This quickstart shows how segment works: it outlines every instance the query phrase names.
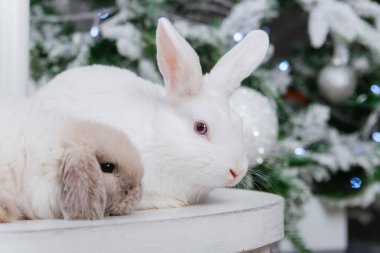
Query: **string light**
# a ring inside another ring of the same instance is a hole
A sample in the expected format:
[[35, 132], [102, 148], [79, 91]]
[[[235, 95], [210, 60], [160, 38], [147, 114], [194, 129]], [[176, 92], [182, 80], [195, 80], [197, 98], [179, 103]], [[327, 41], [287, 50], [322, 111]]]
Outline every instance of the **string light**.
[[236, 42], [240, 42], [243, 38], [243, 34], [239, 32], [236, 32], [233, 36], [233, 40]]
[[108, 10], [104, 9], [102, 10], [98, 13], [98, 17], [102, 20], [104, 20], [108, 18], [109, 17], [109, 13]]
[[97, 12], [96, 18], [94, 19], [93, 24], [89, 32], [91, 37], [95, 39], [99, 37], [100, 35], [100, 30], [99, 26], [101, 22], [102, 21], [108, 18], [110, 14], [109, 10], [105, 9], [101, 10], [102, 11]]
[[378, 132], [374, 132], [372, 135], [372, 139], [376, 142], [380, 143], [380, 133]]
[[363, 94], [362, 94], [357, 97], [357, 101], [358, 103], [362, 103], [366, 101], [367, 99], [367, 95]]
[[262, 164], [264, 161], [265, 160], [261, 157], [258, 157], [256, 160], [257, 164]]
[[280, 62], [278, 66], [279, 69], [284, 72], [288, 71], [290, 66], [289, 62], [286, 60], [284, 60]]
[[95, 25], [91, 27], [90, 32], [90, 36], [94, 38], [98, 37], [100, 33], [99, 27], [96, 25]]
[[295, 148], [294, 152], [297, 156], [301, 156], [305, 155], [306, 152], [304, 148], [300, 147], [296, 147], [298, 148]]
[[362, 183], [361, 179], [357, 177], [353, 177], [353, 179], [352, 177], [350, 181], [351, 187], [351, 188], [355, 189], [359, 189], [360, 188]]
[[372, 93], [376, 95], [380, 95], [380, 86], [376, 85], [378, 84], [374, 84], [372, 85], [371, 85], [370, 89]]

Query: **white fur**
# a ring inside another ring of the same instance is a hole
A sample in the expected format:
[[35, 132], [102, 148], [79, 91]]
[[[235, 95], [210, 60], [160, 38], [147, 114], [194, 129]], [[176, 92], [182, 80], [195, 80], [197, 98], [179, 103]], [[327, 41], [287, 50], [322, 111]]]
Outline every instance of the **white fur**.
[[[113, 67], [99, 66], [84, 67], [66, 71], [58, 76], [36, 94], [34, 98], [34, 109], [38, 111], [42, 107], [65, 111], [82, 118], [102, 121], [124, 131], [128, 134], [140, 153], [145, 172], [143, 180], [144, 193], [140, 208], [162, 208], [183, 206], [196, 201], [214, 187], [231, 186], [239, 182], [247, 172], [247, 160], [243, 146], [241, 121], [228, 104], [229, 93], [240, 85], [240, 81], [252, 72], [262, 60], [268, 47], [268, 40], [264, 32], [253, 32], [228, 54], [228, 59], [222, 59], [223, 64], [218, 63], [217, 68], [204, 78], [201, 73], [198, 57], [189, 44], [180, 36], [166, 19], [161, 18], [158, 25], [157, 36], [158, 64], [165, 81], [166, 90], [161, 86], [142, 79], [129, 71]], [[197, 135], [194, 130], [194, 122], [201, 120], [207, 122], [209, 129], [209, 137]], [[240, 173], [234, 180], [230, 172], [230, 167]], [[234, 63], [231, 67], [228, 63], [232, 58]], [[239, 66], [239, 62], [248, 66]]]
[[[142, 167], [138, 153], [125, 134], [110, 127], [99, 123], [75, 119], [62, 114], [46, 110], [31, 111], [29, 100], [12, 98], [0, 98], [0, 223], [20, 219], [52, 219], [56, 218], [73, 219], [99, 219], [106, 215], [119, 215], [128, 213], [135, 208], [141, 197], [140, 184], [143, 173]], [[103, 173], [100, 163], [115, 163], [117, 168], [114, 173]], [[118, 151], [115, 147], [121, 147], [127, 151], [127, 155]]]
[[62, 135], [59, 128], [65, 120], [51, 115], [44, 115], [43, 117], [33, 118], [28, 111], [28, 100], [19, 100], [16, 101], [2, 98], [0, 101], [0, 169], [0, 195], [10, 198], [15, 206], [21, 209], [19, 213], [32, 219], [40, 217], [54, 218], [54, 214], [59, 213], [58, 195], [60, 188], [59, 179], [57, 171], [62, 157], [63, 147], [57, 147], [57, 143], [62, 143]]

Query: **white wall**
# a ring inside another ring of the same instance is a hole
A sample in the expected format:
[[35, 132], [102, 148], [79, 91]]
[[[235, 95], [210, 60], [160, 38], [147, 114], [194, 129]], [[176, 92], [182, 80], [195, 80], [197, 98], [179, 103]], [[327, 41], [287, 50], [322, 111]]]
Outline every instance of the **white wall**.
[[22, 95], [27, 94], [29, 66], [29, 0], [0, 0], [0, 8], [1, 12], [0, 17], [0, 95]]

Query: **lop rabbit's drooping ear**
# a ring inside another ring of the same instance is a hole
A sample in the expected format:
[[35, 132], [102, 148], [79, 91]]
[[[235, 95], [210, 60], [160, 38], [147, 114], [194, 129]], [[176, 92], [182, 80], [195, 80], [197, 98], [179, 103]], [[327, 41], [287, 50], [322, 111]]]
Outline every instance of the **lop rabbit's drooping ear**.
[[233, 91], [239, 87], [242, 80], [249, 76], [260, 64], [265, 57], [269, 44], [269, 39], [267, 34], [263, 31], [259, 30], [255, 30], [248, 33], [242, 41], [236, 45], [219, 60], [207, 77], [207, 84], [209, 88], [226, 93], [229, 95], [233, 93]]
[[60, 196], [60, 200], [61, 210], [65, 219], [81, 219], [90, 220], [103, 218], [106, 205], [106, 189], [99, 163], [98, 162], [95, 156], [95, 152], [77, 147], [79, 148], [71, 148], [66, 151], [65, 157], [63, 163], [63, 175]]
[[178, 102], [189, 97], [195, 96], [200, 92], [202, 85], [202, 72], [198, 56], [191, 46], [186, 41], [174, 28], [168, 20], [164, 18], [160, 18], [158, 24], [156, 39], [157, 47], [157, 60], [160, 71], [163, 76], [167, 93], [170, 99], [174, 102]]

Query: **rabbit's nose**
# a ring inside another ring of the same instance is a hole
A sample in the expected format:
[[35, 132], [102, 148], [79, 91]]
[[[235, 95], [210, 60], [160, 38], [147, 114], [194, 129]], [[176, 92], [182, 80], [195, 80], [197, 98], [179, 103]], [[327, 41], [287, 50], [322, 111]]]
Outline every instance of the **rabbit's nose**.
[[238, 174], [237, 170], [230, 168], [230, 173], [234, 179], [238, 176], [239, 172]]

